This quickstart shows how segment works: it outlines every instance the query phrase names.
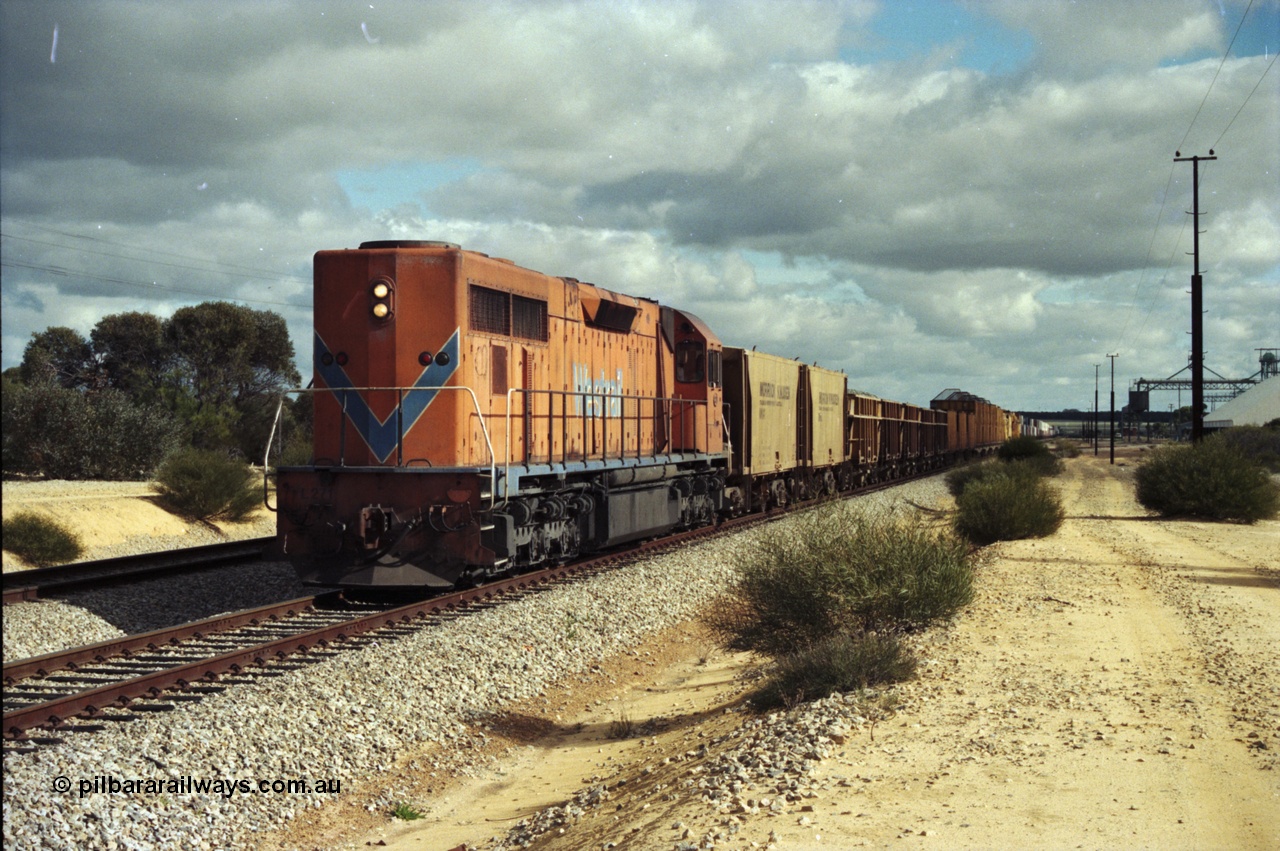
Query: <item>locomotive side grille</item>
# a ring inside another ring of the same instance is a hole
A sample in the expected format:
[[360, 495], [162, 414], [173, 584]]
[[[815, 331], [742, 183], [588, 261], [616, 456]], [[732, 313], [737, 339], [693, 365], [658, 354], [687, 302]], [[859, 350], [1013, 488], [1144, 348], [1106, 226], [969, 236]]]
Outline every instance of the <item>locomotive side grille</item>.
[[547, 307], [546, 302], [512, 295], [513, 336], [520, 338], [544, 342], [548, 341], [548, 330]]
[[473, 285], [469, 289], [469, 317], [472, 330], [479, 332], [506, 335], [510, 333], [509, 297], [507, 293]]
[[477, 332], [496, 334], [541, 342], [548, 342], [548, 309], [545, 301], [518, 296], [472, 284], [468, 291], [470, 325], [472, 330]]
[[491, 394], [496, 395], [505, 395], [509, 387], [507, 369], [508, 361], [507, 357], [508, 353], [506, 348], [498, 346], [491, 346]]

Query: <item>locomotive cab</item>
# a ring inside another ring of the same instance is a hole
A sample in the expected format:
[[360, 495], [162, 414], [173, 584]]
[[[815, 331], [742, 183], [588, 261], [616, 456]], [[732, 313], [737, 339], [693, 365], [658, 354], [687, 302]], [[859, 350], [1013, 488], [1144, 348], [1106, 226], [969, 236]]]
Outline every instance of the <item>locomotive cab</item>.
[[673, 352], [674, 362], [674, 398], [702, 403], [676, 406], [673, 431], [673, 448], [710, 451], [712, 443], [718, 443], [714, 451], [722, 450], [723, 425], [721, 416], [723, 395], [722, 343], [702, 320], [690, 313], [662, 307], [663, 334]]

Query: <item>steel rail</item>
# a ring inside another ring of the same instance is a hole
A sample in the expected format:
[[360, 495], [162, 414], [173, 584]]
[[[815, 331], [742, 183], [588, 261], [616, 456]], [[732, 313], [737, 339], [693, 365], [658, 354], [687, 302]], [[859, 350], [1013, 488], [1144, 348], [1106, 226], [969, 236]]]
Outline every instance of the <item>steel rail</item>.
[[[70, 718], [84, 714], [90, 717], [111, 706], [126, 708], [131, 700], [142, 698], [161, 700], [164, 690], [216, 682], [219, 676], [320, 647], [327, 647], [379, 629], [401, 626], [492, 601], [509, 594], [524, 592], [578, 575], [593, 572], [663, 550], [782, 518], [794, 512], [816, 507], [831, 498], [819, 498], [791, 504], [784, 509], [749, 514], [646, 542], [586, 560], [505, 578], [485, 585], [419, 601], [208, 658], [189, 662], [70, 695], [3, 713], [3, 737], [20, 741], [23, 731], [38, 727], [57, 727]], [[342, 598], [338, 591], [290, 601], [24, 660], [3, 667], [5, 687], [31, 676], [40, 676], [88, 662], [106, 662], [110, 656], [127, 656], [135, 651], [179, 644], [182, 638], [198, 637], [316, 607], [316, 602], [337, 602]], [[926, 472], [865, 486], [834, 498], [851, 498], [933, 475], [938, 471]]]
[[[381, 628], [397, 626], [488, 601], [509, 593], [560, 580], [620, 557], [616, 554], [577, 565], [555, 567], [416, 602], [216, 656], [183, 664], [3, 713], [4, 737], [12, 739], [31, 727], [55, 726], [76, 715], [93, 714], [112, 705], [126, 707], [130, 699], [157, 696], [166, 689], [216, 681], [218, 676], [318, 646], [327, 646]], [[104, 662], [111, 655], [118, 656], [141, 650], [175, 644], [183, 637], [200, 636], [311, 607], [318, 600], [339, 597], [336, 591], [318, 598], [305, 598], [176, 627], [20, 661], [3, 667], [6, 687], [26, 677], [47, 674], [87, 662]]]
[[304, 597], [155, 630], [5, 663], [2, 670], [4, 686], [11, 686], [20, 680], [35, 676], [43, 676], [59, 670], [72, 669], [84, 663], [98, 663], [110, 658], [174, 644], [186, 638], [202, 638], [217, 633], [313, 609], [318, 606], [337, 602], [341, 598], [336, 591], [318, 595]]
[[95, 585], [101, 585], [217, 567], [262, 557], [264, 549], [273, 541], [274, 537], [261, 537], [236, 541], [69, 564], [2, 574], [3, 604], [35, 599], [52, 591], [63, 591]]

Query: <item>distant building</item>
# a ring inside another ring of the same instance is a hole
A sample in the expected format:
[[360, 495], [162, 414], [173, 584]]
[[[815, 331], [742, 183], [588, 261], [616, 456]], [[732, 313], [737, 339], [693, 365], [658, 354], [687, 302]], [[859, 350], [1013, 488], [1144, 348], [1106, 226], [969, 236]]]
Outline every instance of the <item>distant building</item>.
[[1246, 425], [1260, 426], [1280, 417], [1280, 377], [1271, 377], [1263, 381], [1206, 415], [1204, 426], [1206, 430], [1214, 430]]

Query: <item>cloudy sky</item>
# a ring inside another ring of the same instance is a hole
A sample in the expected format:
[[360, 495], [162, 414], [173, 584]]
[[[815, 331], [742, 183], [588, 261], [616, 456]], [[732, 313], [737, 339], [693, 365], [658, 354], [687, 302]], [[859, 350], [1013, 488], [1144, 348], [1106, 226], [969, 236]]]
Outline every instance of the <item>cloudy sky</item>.
[[923, 404], [945, 387], [960, 387], [1017, 410], [1091, 406], [1095, 364], [1102, 364], [1104, 408], [1109, 353], [1117, 353], [1116, 380], [1166, 377], [1188, 363], [1191, 163], [1173, 163], [1175, 153], [1219, 156], [1200, 168], [1208, 367], [1231, 378], [1255, 372], [1258, 347], [1280, 347], [1280, 143], [1280, 0], [731, 2], [92, 2], [0, 0], [0, 227], [2, 237], [3, 367], [16, 366], [32, 333], [57, 324], [88, 332], [103, 315], [137, 309], [161, 315], [215, 297], [283, 313], [298, 351], [309, 351], [311, 254], [379, 238], [439, 239], [687, 309], [701, 316], [730, 343], [846, 370], [855, 388]]

